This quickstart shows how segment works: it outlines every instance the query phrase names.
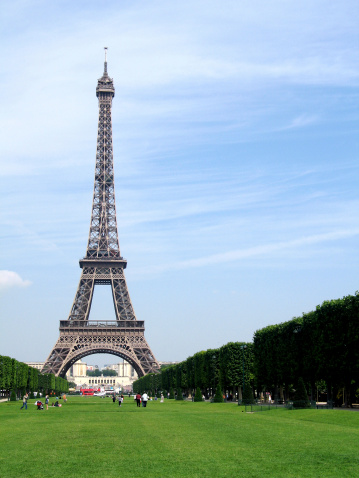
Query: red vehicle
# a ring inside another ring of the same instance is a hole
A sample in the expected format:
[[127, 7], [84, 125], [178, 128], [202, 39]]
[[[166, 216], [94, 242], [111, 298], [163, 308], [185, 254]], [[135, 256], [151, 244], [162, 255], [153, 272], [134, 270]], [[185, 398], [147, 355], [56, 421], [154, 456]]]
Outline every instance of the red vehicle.
[[95, 391], [94, 389], [80, 389], [81, 394], [84, 396], [93, 396]]

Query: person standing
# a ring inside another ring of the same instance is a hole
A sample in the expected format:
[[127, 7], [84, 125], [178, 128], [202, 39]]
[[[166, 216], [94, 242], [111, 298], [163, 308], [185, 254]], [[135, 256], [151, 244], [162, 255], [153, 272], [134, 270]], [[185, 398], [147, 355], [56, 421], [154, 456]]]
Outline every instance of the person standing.
[[146, 392], [144, 392], [144, 393], [141, 398], [142, 398], [142, 403], [143, 407], [146, 407], [148, 399], [148, 396]]
[[138, 392], [136, 395], [136, 399], [137, 407], [140, 407], [141, 405], [141, 396]]
[[46, 409], [48, 410], [49, 398], [49, 397], [47, 394], [45, 398]]
[[163, 403], [164, 401], [164, 397], [163, 393], [161, 393], [161, 397], [160, 402]]
[[25, 408], [26, 411], [27, 409], [27, 403], [28, 397], [28, 393], [25, 393], [23, 397], [23, 404], [21, 408], [19, 409]]

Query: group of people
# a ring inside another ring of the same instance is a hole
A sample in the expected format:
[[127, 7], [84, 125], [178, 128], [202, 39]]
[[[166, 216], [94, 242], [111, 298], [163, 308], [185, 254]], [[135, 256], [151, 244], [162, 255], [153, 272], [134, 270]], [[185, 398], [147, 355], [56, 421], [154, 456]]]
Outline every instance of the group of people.
[[[29, 397], [28, 393], [25, 393], [23, 397], [23, 404], [21, 408], [20, 409], [26, 408], [24, 409], [27, 410], [27, 402]], [[43, 404], [40, 400], [36, 400], [35, 405], [37, 405], [37, 409], [40, 410], [44, 409]], [[46, 410], [48, 410], [49, 404], [49, 396], [47, 395], [46, 394], [45, 399]], [[58, 401], [59, 396], [55, 398], [57, 399], [55, 403], [52, 403], [52, 406], [59, 407], [61, 407], [61, 403], [60, 405]], [[62, 398], [65, 403], [66, 403], [67, 399], [66, 394], [63, 394]]]
[[[148, 395], [145, 391], [142, 395], [139, 393], [136, 394], [135, 398], [137, 405], [137, 407], [140, 407], [142, 402], [142, 406], [146, 408], [147, 402], [149, 399]], [[162, 393], [161, 394], [161, 403], [165, 402], [164, 401], [164, 397]], [[157, 399], [156, 397], [155, 400]], [[152, 398], [151, 399], [152, 401]]]
[[137, 405], [137, 407], [140, 407], [142, 402], [142, 406], [145, 407], [146, 407], [148, 399], [148, 396], [146, 392], [145, 391], [141, 397], [141, 394], [139, 393], [137, 393], [135, 398]]

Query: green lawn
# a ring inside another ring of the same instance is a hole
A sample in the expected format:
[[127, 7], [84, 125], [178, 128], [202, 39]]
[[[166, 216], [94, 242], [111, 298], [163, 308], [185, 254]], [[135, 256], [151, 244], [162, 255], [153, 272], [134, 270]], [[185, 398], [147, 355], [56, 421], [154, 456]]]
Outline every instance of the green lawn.
[[246, 413], [234, 403], [217, 404], [207, 403], [178, 402], [171, 400], [149, 402], [147, 408], [137, 408], [133, 399], [126, 398], [121, 408], [109, 398], [85, 397], [71, 397], [61, 408], [38, 411], [30, 399], [27, 411], [20, 410], [21, 402], [6, 402], [0, 404], [0, 477], [91, 477], [95, 476], [114, 477], [229, 477], [350, 477], [359, 476], [359, 412], [339, 410], [301, 410], [291, 411], [284, 409], [253, 413]]

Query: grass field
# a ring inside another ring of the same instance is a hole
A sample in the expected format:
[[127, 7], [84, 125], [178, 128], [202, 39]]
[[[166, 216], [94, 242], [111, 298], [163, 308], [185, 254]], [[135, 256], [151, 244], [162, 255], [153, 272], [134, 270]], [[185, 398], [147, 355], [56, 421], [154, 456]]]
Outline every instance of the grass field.
[[126, 398], [121, 408], [109, 398], [85, 397], [71, 397], [61, 408], [38, 411], [33, 400], [29, 400], [28, 410], [20, 410], [21, 402], [6, 402], [0, 404], [0, 477], [91, 477], [95, 476], [114, 477], [259, 477], [359, 477], [359, 412], [339, 410], [291, 410], [281, 409], [249, 414], [234, 403], [225, 404], [181, 402], [170, 400], [149, 402], [146, 408], [137, 408], [132, 398]]

